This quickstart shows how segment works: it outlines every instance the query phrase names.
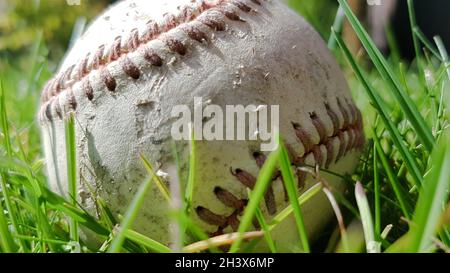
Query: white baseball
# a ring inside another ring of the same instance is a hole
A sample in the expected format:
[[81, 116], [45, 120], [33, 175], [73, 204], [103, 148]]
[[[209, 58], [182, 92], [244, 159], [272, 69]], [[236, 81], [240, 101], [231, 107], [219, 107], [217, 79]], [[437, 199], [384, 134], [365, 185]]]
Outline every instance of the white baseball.
[[[103, 197], [116, 214], [124, 213], [139, 186], [149, 176], [140, 159], [141, 153], [162, 173], [167, 173], [168, 184], [172, 181], [176, 164], [172, 154], [171, 126], [175, 120], [171, 115], [172, 108], [177, 105], [193, 106], [193, 97], [202, 97], [204, 104], [227, 105], [280, 105], [280, 133], [290, 150], [293, 165], [316, 164], [340, 174], [354, 172], [364, 141], [361, 114], [354, 104], [342, 72], [321, 38], [302, 18], [278, 0], [125, 0], [113, 6], [97, 19], [78, 40], [65, 58], [58, 73], [43, 90], [41, 110], [39, 116], [50, 184], [53, 190], [64, 194], [68, 192], [64, 127], [64, 119], [70, 111], [76, 114], [78, 184], [83, 193], [77, 198], [87, 209], [96, 214], [93, 194]], [[267, 153], [260, 152], [258, 141], [196, 141], [197, 165], [191, 219], [209, 234], [227, 233], [236, 229], [247, 199], [247, 187], [252, 187]], [[168, 204], [156, 186], [152, 188], [133, 227], [137, 231], [166, 244], [172, 243], [169, 228], [171, 220], [167, 215]], [[318, 195], [303, 206], [306, 227], [312, 239], [316, 237], [333, 215], [330, 205], [324, 195]], [[268, 220], [288, 205], [282, 181], [278, 176], [273, 182], [260, 208]], [[280, 251], [289, 251], [299, 244], [294, 218], [289, 218], [275, 229], [272, 235]], [[183, 177], [188, 167], [189, 142], [178, 143]], [[304, 172], [296, 171], [301, 192], [317, 182]], [[322, 172], [323, 178], [337, 191], [342, 191], [345, 185], [335, 176]], [[89, 193], [88, 182], [96, 193]]]

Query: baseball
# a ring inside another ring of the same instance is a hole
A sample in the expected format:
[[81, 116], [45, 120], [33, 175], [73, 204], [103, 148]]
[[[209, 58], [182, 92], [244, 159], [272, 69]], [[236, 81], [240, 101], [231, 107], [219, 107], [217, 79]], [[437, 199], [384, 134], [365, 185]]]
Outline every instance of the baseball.
[[[194, 115], [198, 109], [203, 109], [203, 116], [191, 120], [201, 122], [195, 132], [206, 132], [206, 123], [220, 115], [211, 115], [211, 109], [223, 109], [221, 116], [225, 117], [229, 106], [253, 106], [254, 112], [270, 109], [279, 113], [271, 121], [266, 133], [279, 132], [288, 147], [300, 194], [318, 182], [313, 177], [297, 167], [317, 165], [338, 174], [351, 174], [356, 166], [364, 143], [361, 114], [354, 104], [343, 74], [323, 40], [307, 22], [279, 0], [124, 0], [114, 5], [92, 23], [68, 52], [58, 72], [43, 90], [39, 118], [50, 186], [54, 191], [67, 196], [68, 188], [64, 120], [74, 112], [76, 133], [78, 200], [87, 211], [98, 216], [94, 197], [101, 196], [116, 215], [124, 214], [141, 183], [151, 178], [141, 159], [141, 155], [147, 159], [171, 189], [174, 182], [184, 182], [189, 170], [190, 141], [174, 138], [174, 124], [179, 123], [179, 115], [173, 115], [175, 107], [189, 110]], [[267, 139], [253, 138], [265, 131], [246, 124], [244, 128], [251, 136], [241, 139], [202, 137], [195, 140], [195, 179], [190, 219], [210, 236], [236, 231], [248, 200], [248, 189], [254, 186], [260, 170], [271, 150], [262, 148]], [[170, 206], [158, 188], [153, 186], [133, 225], [134, 230], [167, 245], [172, 244]], [[334, 215], [327, 198], [321, 192], [302, 206], [307, 231], [311, 239], [316, 238]], [[281, 177], [275, 176], [260, 206], [267, 222], [289, 204]], [[290, 217], [276, 227], [271, 234], [279, 251], [290, 251], [300, 245], [294, 218]], [[336, 191], [343, 191], [346, 185], [336, 176], [322, 171], [321, 176]], [[223, 135], [241, 127], [223, 122]], [[175, 144], [180, 161], [175, 159], [173, 149]]]

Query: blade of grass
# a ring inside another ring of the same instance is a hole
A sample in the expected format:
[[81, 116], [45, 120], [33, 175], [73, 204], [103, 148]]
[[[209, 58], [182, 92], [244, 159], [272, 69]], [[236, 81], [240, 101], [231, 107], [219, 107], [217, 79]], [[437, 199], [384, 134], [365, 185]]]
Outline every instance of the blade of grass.
[[442, 57], [439, 53], [438, 51], [432, 44], [418, 26], [414, 26], [413, 31], [414, 33], [426, 47], [438, 60], [442, 62], [443, 61]]
[[381, 215], [380, 194], [381, 188], [380, 184], [380, 180], [378, 168], [378, 162], [377, 149], [375, 144], [374, 143], [373, 154], [373, 166], [374, 192], [375, 222], [374, 227], [375, 237], [377, 241], [381, 241]]
[[310, 248], [308, 238], [302, 213], [298, 200], [297, 188], [294, 181], [294, 175], [292, 171], [290, 160], [287, 152], [281, 139], [278, 139], [279, 145], [279, 157], [278, 159], [283, 179], [290, 203], [292, 206], [294, 214], [298, 232], [302, 247], [306, 253], [310, 253]]
[[341, 240], [343, 248], [343, 249], [347, 254], [349, 251], [349, 244], [346, 229], [344, 223], [344, 219], [338, 204], [332, 192], [328, 188], [324, 187], [323, 191], [327, 197], [335, 214], [338, 224], [339, 229], [341, 236]]
[[273, 253], [277, 253], [277, 250], [271, 235], [266, 221], [264, 218], [264, 216], [259, 207], [257, 207], [255, 215], [261, 227], [261, 229], [264, 233], [264, 237], [269, 248], [272, 254]]
[[430, 129], [413, 101], [403, 89], [399, 81], [385, 59], [353, 12], [345, 0], [337, 0], [344, 10], [345, 14], [371, 59], [381, 76], [387, 84], [392, 93], [398, 102], [405, 115], [415, 130], [417, 135], [429, 153], [431, 152], [435, 141]]
[[355, 188], [355, 195], [358, 207], [360, 212], [362, 224], [363, 224], [364, 235], [366, 243], [366, 249], [367, 253], [380, 253], [381, 244], [375, 240], [375, 237], [371, 213], [368, 201], [363, 187], [361, 183], [357, 181]]
[[[67, 167], [67, 173], [69, 189], [69, 196], [72, 201], [72, 205], [76, 206], [77, 204], [76, 200], [77, 196], [76, 159], [76, 150], [75, 127], [74, 116], [72, 112], [65, 122], [65, 135], [66, 145]], [[77, 242], [79, 241], [78, 228], [78, 224], [76, 220], [70, 217], [70, 237], [72, 241]]]
[[190, 253], [196, 253], [207, 250], [212, 247], [216, 248], [218, 247], [230, 245], [231, 243], [236, 242], [239, 238], [242, 240], [254, 239], [262, 237], [265, 234], [261, 231], [254, 231], [248, 232], [241, 234], [239, 232], [227, 234], [222, 235], [207, 239], [208, 240], [196, 242], [190, 245], [186, 246], [183, 250], [183, 252]]
[[373, 106], [379, 115], [390, 134], [395, 145], [408, 168], [413, 179], [416, 185], [420, 188], [423, 179], [417, 163], [408, 148], [407, 148], [397, 127], [389, 117], [389, 112], [383, 101], [370, 84], [367, 78], [356, 62], [342, 39], [342, 37], [336, 34], [335, 30], [331, 30], [338, 43], [339, 47], [340, 47], [358, 79], [363, 86]]
[[194, 189], [194, 186], [196, 174], [196, 149], [195, 134], [193, 129], [191, 125], [191, 135], [190, 146], [189, 167], [188, 182], [187, 182], [185, 195], [186, 205], [185, 203], [186, 209], [186, 213], [189, 213], [191, 207]]
[[166, 186], [159, 176], [155, 173], [153, 168], [150, 163], [145, 157], [142, 153], [141, 155], [141, 159], [143, 162], [145, 167], [153, 180], [156, 184], [158, 188], [162, 194], [165, 199], [169, 202], [171, 202], [171, 198], [170, 193]]
[[[15, 237], [32, 242], [38, 240], [38, 238], [29, 236], [21, 235], [16, 235], [13, 237]], [[47, 239], [43, 240], [48, 243], [64, 245], [68, 243], [67, 241], [57, 240]]]
[[433, 238], [437, 231], [437, 227], [446, 202], [448, 198], [448, 193], [450, 186], [450, 144], [450, 134], [447, 133], [446, 137], [442, 137], [432, 155], [432, 161], [431, 172], [426, 178], [423, 188], [421, 190], [411, 226], [411, 243], [410, 252], [425, 252], [433, 242]]
[[[12, 232], [13, 236], [18, 235], [19, 235], [19, 230], [16, 218], [18, 215], [17, 211], [13, 205], [12, 204], [11, 195], [10, 197], [9, 191], [10, 191], [7, 186], [6, 181], [7, 176], [4, 172], [0, 172], [0, 192], [3, 193], [4, 200], [6, 208], [8, 212], [9, 218], [11, 222], [12, 229], [11, 233]], [[24, 245], [22, 244], [22, 240], [19, 239], [18, 242], [22, 250], [24, 249]]]
[[[316, 183], [316, 184], [303, 193], [298, 199], [298, 204], [299, 202], [300, 206], [304, 204], [313, 197], [315, 196], [322, 191], [323, 187], [324, 186], [320, 183]], [[285, 219], [292, 213], [293, 213], [293, 208], [291, 204], [288, 205], [288, 206], [275, 216], [269, 224], [269, 231], [271, 231], [280, 223]]]
[[424, 69], [423, 59], [421, 54], [420, 45], [418, 38], [415, 34], [414, 30], [417, 26], [417, 22], [414, 7], [413, 1], [411, 0], [407, 0], [408, 11], [410, 23], [410, 27], [412, 31], [412, 37], [416, 58], [419, 74], [420, 81], [422, 82], [422, 86], [425, 86], [425, 77], [423, 73]]
[[444, 44], [442, 40], [439, 36], [436, 36], [435, 35], [434, 40], [437, 46], [441, 57], [447, 72], [450, 81], [450, 63], [448, 54]]
[[146, 196], [151, 187], [153, 179], [148, 180], [143, 182], [140, 186], [137, 192], [128, 208], [115, 236], [108, 250], [109, 253], [118, 253], [121, 249], [124, 242], [126, 238], [126, 231], [131, 228], [133, 223], [136, 218], [139, 211], [141, 207], [144, 202]]
[[142, 245], [150, 249], [155, 252], [160, 253], [172, 253], [171, 249], [164, 245], [152, 239], [141, 234], [130, 229], [126, 229], [124, 233], [125, 237], [130, 240], [140, 245]]
[[392, 169], [384, 152], [381, 146], [380, 141], [376, 133], [373, 131], [373, 137], [377, 152], [378, 157], [380, 160], [384, 169], [385, 169], [389, 181], [391, 185], [396, 197], [399, 202], [400, 206], [405, 218], [410, 219], [410, 205], [407, 203], [406, 198], [400, 188], [399, 182], [397, 177]]
[[[6, 150], [8, 159], [11, 160], [13, 155], [13, 150], [11, 144], [11, 139], [9, 131], [8, 117], [5, 105], [5, 97], [4, 95], [2, 79], [0, 77], [0, 121], [2, 128], [5, 150]], [[11, 224], [13, 228], [12, 233], [18, 235], [20, 230], [16, 220], [17, 213], [12, 204], [11, 199], [8, 188], [6, 183], [8, 175], [6, 172], [0, 172], [0, 188], [3, 194], [6, 208], [9, 213]], [[22, 240], [18, 240], [20, 248], [24, 249], [24, 245], [22, 244]]]
[[240, 248], [242, 241], [243, 237], [242, 236], [249, 228], [255, 215], [256, 209], [259, 205], [272, 179], [277, 163], [279, 156], [280, 150], [279, 148], [271, 153], [259, 173], [257, 181], [253, 190], [252, 195], [244, 211], [238, 230], [238, 235], [236, 239], [233, 243], [230, 249], [229, 253], [236, 253]]
[[96, 198], [96, 203], [98, 207], [99, 213], [99, 217], [104, 225], [107, 229], [112, 230], [117, 223], [117, 221], [114, 216], [112, 212], [103, 199], [99, 197]]
[[80, 209], [75, 205], [73, 205], [65, 200], [65, 199], [57, 195], [46, 188], [42, 188], [42, 199], [45, 199], [50, 208], [60, 211], [65, 214], [70, 218], [74, 219], [80, 224], [88, 228], [94, 232], [99, 235], [105, 236], [109, 236], [109, 231], [104, 227], [97, 222], [94, 218]]
[[[345, 14], [342, 8], [342, 7], [339, 6], [337, 11], [333, 25], [333, 29], [340, 35], [342, 33], [343, 23], [345, 18]], [[328, 48], [332, 51], [334, 51], [336, 48], [336, 41], [333, 36], [334, 35], [330, 35], [328, 42]]]
[[3, 208], [1, 200], [0, 202], [0, 246], [3, 251], [3, 252], [10, 253], [15, 252], [16, 248], [12, 235], [9, 231], [7, 219]]
[[[177, 211], [173, 212], [179, 215], [175, 215], [175, 218], [180, 222], [182, 226], [186, 227], [186, 231], [195, 239], [198, 241], [206, 241], [211, 238], [204, 232], [204, 230], [197, 226], [189, 216], [183, 212]], [[216, 246], [210, 245], [207, 249], [212, 252], [215, 253], [219, 253], [222, 252], [218, 250]]]

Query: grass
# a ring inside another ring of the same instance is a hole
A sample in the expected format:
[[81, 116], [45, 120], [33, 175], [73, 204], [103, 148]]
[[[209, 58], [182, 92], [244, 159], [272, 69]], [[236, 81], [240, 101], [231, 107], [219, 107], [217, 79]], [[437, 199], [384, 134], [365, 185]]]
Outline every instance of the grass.
[[117, 234], [114, 234], [114, 239], [108, 249], [108, 252], [116, 253], [121, 251], [125, 238], [126, 231], [132, 228], [132, 225], [136, 218], [138, 212], [141, 208], [147, 194], [150, 189], [152, 184], [153, 178], [147, 181], [146, 181], [139, 187], [138, 191], [132, 201], [125, 214], [124, 218], [119, 226]]
[[[280, 153], [280, 149], [278, 149], [270, 155], [260, 172], [254, 189], [251, 195], [249, 202], [246, 207], [243, 215], [238, 229], [238, 233], [241, 234], [247, 231], [250, 227], [256, 211], [259, 206], [262, 199], [269, 185], [272, 180], [273, 174], [276, 168]], [[230, 252], [232, 253], [238, 251], [242, 242], [242, 236], [238, 236], [237, 240], [231, 245]]]
[[[67, 174], [69, 186], [69, 199], [72, 200], [72, 205], [76, 206], [78, 193], [77, 189], [76, 154], [76, 150], [75, 121], [74, 114], [70, 114], [69, 118], [66, 120], [65, 125], [66, 152], [67, 156]], [[72, 218], [70, 220], [70, 239], [74, 242], [79, 242], [78, 225], [76, 219]]]
[[[194, 190], [196, 153], [194, 140], [191, 144], [190, 171], [186, 179], [180, 177], [180, 193], [170, 192], [145, 157], [141, 158], [151, 178], [142, 184], [124, 216], [116, 219], [100, 196], [95, 199], [100, 210], [100, 218], [93, 217], [81, 208], [73, 196], [77, 196], [74, 119], [68, 119], [66, 123], [66, 137], [69, 197], [61, 197], [48, 190], [43, 170], [44, 162], [40, 147], [39, 132], [34, 118], [40, 89], [50, 74], [46, 57], [48, 51], [39, 39], [31, 53], [23, 57], [30, 68], [24, 71], [7, 64], [0, 77], [0, 252], [38, 253], [53, 252], [155, 252], [165, 253], [175, 251], [194, 252], [221, 252], [224, 246], [229, 246], [229, 252], [252, 252], [256, 244], [262, 240], [267, 242], [271, 252], [278, 252], [269, 232], [290, 215], [294, 215], [300, 240], [298, 248], [305, 252], [322, 252], [359, 251], [359, 237], [366, 243], [365, 252], [448, 252], [450, 248], [450, 205], [448, 201], [450, 182], [450, 140], [448, 103], [450, 99], [450, 64], [447, 51], [438, 36], [429, 42], [417, 24], [410, 0], [408, 1], [416, 60], [412, 64], [401, 62], [393, 34], [388, 32], [391, 55], [385, 58], [377, 49], [361, 23], [353, 14], [344, 0], [337, 0], [340, 5], [335, 19], [321, 21], [313, 16], [315, 8], [323, 7], [323, 0], [316, 6], [293, 4], [302, 10], [328, 41], [329, 46], [343, 67], [356, 102], [364, 114], [365, 129], [368, 141], [357, 171], [351, 176], [342, 177], [349, 187], [349, 194], [340, 195], [328, 189], [319, 176], [328, 170], [315, 170], [312, 165], [306, 169], [317, 179], [317, 184], [299, 196], [286, 151], [280, 137], [278, 149], [269, 156], [258, 177], [255, 187], [249, 192], [250, 200], [242, 216], [238, 232], [231, 235], [211, 238], [189, 218]], [[154, 184], [162, 192], [167, 202], [172, 202], [174, 196], [180, 196], [182, 204], [171, 213], [180, 233], [180, 245], [172, 249], [133, 230], [133, 223], [147, 193]], [[300, 207], [322, 190], [327, 194], [337, 216], [336, 224], [331, 226], [332, 235], [321, 238], [322, 243], [309, 242]], [[263, 218], [259, 206], [274, 172], [280, 169], [287, 191], [290, 205], [269, 221]], [[340, 33], [344, 16], [348, 19], [364, 47], [364, 53], [353, 57]], [[98, 248], [88, 245], [78, 237], [78, 228], [88, 229], [99, 237], [104, 244]], [[262, 231], [251, 231], [252, 221], [257, 218]], [[362, 228], [355, 228], [357, 222], [362, 222]]]

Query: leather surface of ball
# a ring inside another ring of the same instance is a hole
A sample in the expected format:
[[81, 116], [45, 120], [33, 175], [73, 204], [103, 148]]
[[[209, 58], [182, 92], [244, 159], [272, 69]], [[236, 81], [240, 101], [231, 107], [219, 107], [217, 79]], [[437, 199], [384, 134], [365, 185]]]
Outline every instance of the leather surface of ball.
[[[72, 111], [75, 117], [79, 202], [96, 216], [95, 196], [101, 196], [116, 215], [124, 214], [141, 183], [150, 177], [141, 160], [141, 154], [162, 174], [170, 189], [177, 169], [172, 150], [171, 126], [176, 119], [170, 115], [173, 107], [179, 105], [194, 106], [194, 97], [201, 97], [204, 105], [213, 104], [223, 108], [227, 105], [280, 105], [279, 131], [288, 149], [293, 167], [316, 165], [342, 175], [354, 172], [364, 143], [361, 115], [353, 101], [343, 74], [321, 37], [306, 21], [280, 1], [252, 0], [128, 0], [117, 3], [96, 19], [68, 52], [58, 72], [43, 90], [39, 115], [49, 183], [54, 191], [66, 195], [68, 191], [64, 121]], [[248, 198], [247, 187], [252, 189], [268, 153], [261, 151], [259, 141], [196, 141], [196, 165], [191, 215], [191, 220], [211, 236], [236, 231]], [[168, 203], [156, 186], [152, 188], [132, 228], [164, 244], [171, 245], [169, 208]], [[317, 237], [333, 216], [331, 207], [324, 194], [318, 194], [302, 207], [307, 229], [311, 238]], [[275, 176], [260, 206], [268, 222], [289, 204], [281, 177]], [[272, 236], [280, 251], [290, 251], [299, 246], [295, 222], [292, 216], [274, 229]], [[183, 182], [188, 171], [189, 141], [177, 143]], [[317, 182], [308, 174], [295, 167], [296, 180], [301, 194]], [[335, 191], [343, 191], [345, 185], [338, 177], [322, 172], [322, 177]]]

